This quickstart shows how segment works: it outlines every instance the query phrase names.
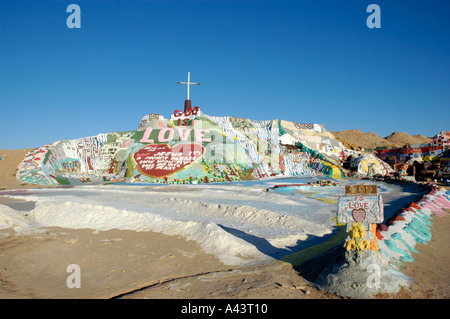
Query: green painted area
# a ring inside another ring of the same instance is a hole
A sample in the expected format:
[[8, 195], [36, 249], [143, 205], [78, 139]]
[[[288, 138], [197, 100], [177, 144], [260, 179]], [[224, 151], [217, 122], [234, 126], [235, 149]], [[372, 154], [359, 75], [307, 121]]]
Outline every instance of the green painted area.
[[419, 252], [406, 242], [402, 237], [400, 233], [394, 233], [391, 237], [396, 240], [398, 240], [404, 244], [408, 249], [408, 250], [413, 252], [421, 254]]
[[414, 260], [414, 259], [409, 253], [402, 249], [398, 248], [394, 241], [389, 239], [387, 239], [384, 241], [387, 247], [393, 252], [402, 255], [400, 258], [401, 261], [413, 262]]
[[56, 179], [60, 185], [71, 185], [70, 181], [67, 178], [63, 177], [58, 177], [57, 175]]
[[343, 245], [346, 237], [347, 236], [346, 231], [346, 226], [338, 226], [339, 230], [336, 234], [327, 240], [321, 243], [284, 257], [280, 260], [291, 264], [294, 266], [298, 266], [311, 259], [318, 256], [335, 247], [339, 245]]
[[128, 168], [127, 172], [125, 177], [128, 178], [133, 176], [133, 173], [135, 169], [135, 166], [132, 159], [132, 158], [131, 154], [130, 157], [129, 155], [126, 161], [126, 164]]
[[118, 136], [116, 134], [110, 133], [108, 134], [107, 135], [107, 139], [106, 143], [112, 143], [117, 141]]
[[131, 138], [136, 142], [134, 143], [139, 143], [139, 141], [143, 138], [144, 134], [144, 131], [133, 131]]
[[431, 216], [426, 215], [420, 210], [418, 211], [417, 211], [414, 217], [419, 219], [420, 221], [429, 226], [432, 226], [432, 222], [430, 221], [431, 217]]
[[424, 224], [418, 220], [417, 219], [413, 219], [409, 224], [408, 227], [409, 227], [418, 235], [426, 241], [430, 241], [432, 236], [431, 233], [430, 229]]

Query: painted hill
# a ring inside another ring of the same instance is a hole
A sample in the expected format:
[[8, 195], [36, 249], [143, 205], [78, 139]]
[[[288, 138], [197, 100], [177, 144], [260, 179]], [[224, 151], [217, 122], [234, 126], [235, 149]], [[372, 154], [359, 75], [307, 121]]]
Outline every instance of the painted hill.
[[177, 110], [169, 120], [157, 114], [148, 114], [142, 118], [138, 128], [134, 131], [104, 133], [94, 136], [71, 140], [58, 141], [32, 150], [28, 153], [18, 167], [17, 177], [20, 183], [46, 185], [74, 185], [86, 183], [124, 182], [129, 183], [161, 183], [190, 184], [216, 182], [238, 181], [269, 176], [286, 175], [330, 176], [338, 178], [342, 176], [341, 170], [335, 165], [342, 153], [349, 155], [349, 151], [329, 132], [320, 125], [299, 123], [281, 120], [256, 121], [243, 118], [209, 116], [194, 108], [195, 113], [183, 114]]
[[362, 150], [365, 148], [388, 147], [388, 148], [401, 147], [407, 144], [414, 144], [429, 143], [432, 139], [421, 135], [417, 135], [411, 136], [410, 134], [402, 132], [395, 132], [384, 138], [372, 132], [365, 133], [358, 129], [351, 129], [353, 130], [348, 130], [333, 132], [331, 133], [348, 148], [356, 150]]

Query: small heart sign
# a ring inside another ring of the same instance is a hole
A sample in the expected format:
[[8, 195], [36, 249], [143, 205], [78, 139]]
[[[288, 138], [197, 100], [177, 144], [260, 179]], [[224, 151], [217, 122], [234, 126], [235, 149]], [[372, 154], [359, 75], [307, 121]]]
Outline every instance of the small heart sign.
[[361, 209], [353, 209], [352, 211], [352, 215], [353, 219], [357, 222], [362, 223], [365, 221], [366, 215], [366, 211], [364, 209], [360, 208]]
[[149, 144], [143, 147], [133, 154], [133, 158], [140, 173], [153, 178], [158, 178], [170, 175], [180, 171], [184, 169], [203, 156], [205, 149], [201, 144], [189, 143], [179, 143], [172, 148], [167, 144]]

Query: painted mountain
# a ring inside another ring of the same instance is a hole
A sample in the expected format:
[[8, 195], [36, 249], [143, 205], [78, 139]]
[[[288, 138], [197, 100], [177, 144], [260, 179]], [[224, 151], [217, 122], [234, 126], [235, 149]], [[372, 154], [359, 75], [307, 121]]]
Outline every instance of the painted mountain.
[[316, 124], [303, 124], [282, 120], [255, 121], [250, 119], [231, 117], [216, 117], [203, 114], [198, 108], [188, 114], [175, 111], [169, 120], [158, 114], [149, 114], [143, 117], [136, 131], [114, 132], [72, 140], [59, 141], [32, 150], [19, 165], [16, 176], [22, 183], [29, 184], [56, 185], [77, 185], [87, 183], [103, 183], [110, 182], [188, 184], [250, 180], [268, 176], [289, 175], [328, 176], [341, 179], [342, 173], [338, 166], [340, 157], [351, 155], [352, 151], [347, 149], [329, 132], [323, 126]]

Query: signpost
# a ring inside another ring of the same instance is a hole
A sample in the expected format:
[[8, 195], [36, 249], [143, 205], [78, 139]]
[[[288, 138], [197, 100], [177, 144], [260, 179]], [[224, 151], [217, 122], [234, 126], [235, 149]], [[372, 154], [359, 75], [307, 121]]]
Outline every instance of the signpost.
[[377, 194], [377, 186], [375, 185], [367, 185], [362, 184], [358, 185], [346, 185], [345, 187], [346, 195], [360, 195], [373, 194]]
[[369, 249], [378, 250], [378, 246], [376, 243], [375, 229], [377, 223], [382, 223], [384, 219], [384, 208], [382, 196], [377, 193], [377, 185], [350, 185], [345, 187], [345, 195], [338, 198], [338, 215], [337, 222], [343, 224], [347, 224], [347, 233], [350, 235], [346, 242], [347, 249], [355, 249], [359, 251]]

